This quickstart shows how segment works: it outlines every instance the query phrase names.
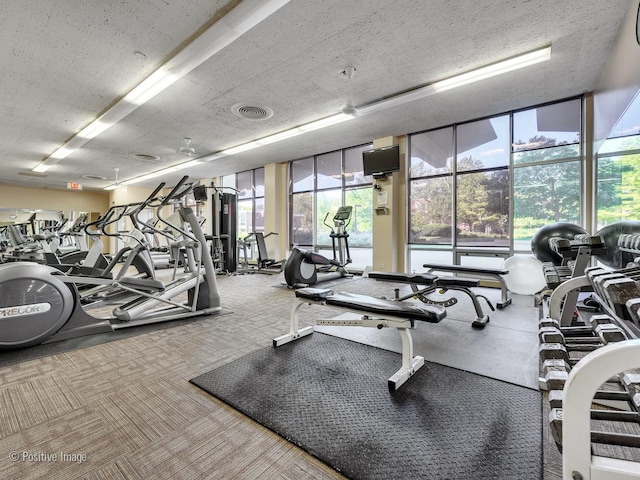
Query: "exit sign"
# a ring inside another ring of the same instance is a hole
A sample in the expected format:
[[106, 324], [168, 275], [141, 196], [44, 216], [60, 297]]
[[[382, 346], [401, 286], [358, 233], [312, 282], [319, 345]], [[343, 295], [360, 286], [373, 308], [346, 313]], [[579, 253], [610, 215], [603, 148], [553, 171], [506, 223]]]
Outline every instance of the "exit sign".
[[76, 190], [82, 190], [82, 185], [79, 183], [72, 182], [68, 182], [67, 184], [67, 188], [69, 189]]

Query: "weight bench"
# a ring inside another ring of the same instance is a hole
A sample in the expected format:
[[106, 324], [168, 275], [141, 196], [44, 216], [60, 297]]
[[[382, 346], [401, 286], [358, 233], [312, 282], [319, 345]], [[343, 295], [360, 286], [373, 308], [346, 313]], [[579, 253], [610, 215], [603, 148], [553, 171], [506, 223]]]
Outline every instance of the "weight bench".
[[[474, 293], [470, 288], [479, 286], [479, 280], [459, 277], [440, 277], [431, 273], [415, 274], [392, 272], [382, 272], [374, 271], [368, 273], [368, 277], [380, 281], [399, 283], [410, 283], [413, 293], [399, 298], [397, 289], [394, 300], [399, 302], [411, 298], [416, 298], [426, 303], [445, 306], [445, 307], [454, 305], [458, 300], [454, 298], [443, 301], [436, 301], [428, 299], [427, 295], [437, 290], [447, 291], [448, 290], [455, 290], [463, 292], [469, 296], [473, 304], [476, 314], [476, 318], [472, 323], [473, 328], [483, 329], [490, 320], [488, 316], [484, 314], [481, 306], [478, 301], [478, 297], [484, 298], [491, 310], [494, 310], [493, 306], [486, 297]], [[424, 288], [419, 288], [419, 285], [424, 285]]]
[[333, 290], [307, 287], [294, 291], [298, 300], [292, 308], [289, 333], [279, 337], [273, 340], [273, 346], [277, 347], [313, 333], [313, 326], [299, 327], [298, 315], [301, 306], [314, 304], [325, 305], [344, 309], [362, 315], [357, 319], [324, 319], [316, 320], [316, 325], [373, 327], [380, 329], [385, 327], [396, 328], [400, 335], [402, 342], [402, 366], [388, 381], [389, 390], [395, 391], [403, 384], [419, 369], [424, 365], [424, 356], [413, 356], [413, 341], [409, 330], [414, 328], [417, 321], [432, 323], [438, 323], [447, 315], [444, 307], [436, 305], [424, 305], [411, 302], [397, 302], [359, 294], [345, 293], [334, 294]]
[[423, 265], [423, 267], [428, 269], [427, 273], [434, 271], [454, 273], [459, 273], [471, 275], [476, 275], [491, 278], [499, 282], [501, 293], [501, 301], [496, 303], [496, 308], [501, 309], [509, 305], [512, 301], [508, 294], [508, 290], [503, 276], [509, 273], [509, 271], [504, 269], [494, 269], [482, 267], [455, 265], [433, 264], [428, 263]]

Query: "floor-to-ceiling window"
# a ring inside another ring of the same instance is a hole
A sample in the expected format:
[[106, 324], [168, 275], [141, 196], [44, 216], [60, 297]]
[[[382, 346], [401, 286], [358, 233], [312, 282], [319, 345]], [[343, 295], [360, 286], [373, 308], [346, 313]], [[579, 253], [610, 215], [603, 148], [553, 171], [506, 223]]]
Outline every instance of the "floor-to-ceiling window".
[[531, 237], [541, 227], [547, 224], [557, 222], [581, 223], [581, 172], [582, 168], [581, 137], [581, 98], [520, 111], [513, 114], [513, 135], [512, 146], [514, 171], [513, 190], [513, 202], [514, 222], [513, 229], [514, 249], [520, 251], [529, 251]]
[[[236, 194], [237, 202], [236, 216], [237, 228], [237, 237], [240, 241], [238, 257], [241, 262], [245, 260], [245, 253], [247, 260], [255, 258], [256, 252], [255, 241], [249, 235], [256, 232], [269, 233], [264, 231], [264, 193], [265, 189], [264, 166], [256, 169], [225, 176], [222, 179], [222, 191]], [[248, 238], [247, 248], [243, 248], [242, 239]]]
[[626, 220], [640, 221], [640, 95], [638, 95], [631, 104], [597, 152], [596, 185], [596, 223], [598, 229], [615, 222]]
[[290, 183], [291, 187], [290, 202], [290, 241], [292, 245], [312, 248], [314, 241], [314, 191], [315, 187], [314, 158], [311, 157], [302, 159], [290, 163]]
[[409, 217], [410, 269], [420, 271], [424, 263], [450, 263], [499, 267], [506, 257], [519, 252], [530, 252], [530, 239], [537, 229], [549, 223], [561, 221], [575, 223], [581, 223], [581, 98], [530, 108], [425, 132], [409, 135], [410, 164], [409, 169]]
[[336, 227], [333, 221], [333, 217], [340, 206], [349, 205], [353, 207], [351, 216], [346, 227], [353, 268], [363, 268], [372, 263], [372, 178], [363, 176], [362, 152], [373, 147], [370, 144], [326, 153], [290, 162], [290, 240], [292, 245], [313, 249], [328, 257], [334, 256], [330, 234]]
[[236, 174], [236, 179], [238, 224], [238, 237], [242, 238], [254, 232], [264, 232], [264, 167], [256, 169], [242, 172]]
[[452, 262], [453, 190], [453, 127], [447, 127], [410, 136], [409, 190], [409, 242], [412, 246], [411, 263], [411, 271], [422, 270], [422, 264], [428, 261], [434, 261], [447, 264]]

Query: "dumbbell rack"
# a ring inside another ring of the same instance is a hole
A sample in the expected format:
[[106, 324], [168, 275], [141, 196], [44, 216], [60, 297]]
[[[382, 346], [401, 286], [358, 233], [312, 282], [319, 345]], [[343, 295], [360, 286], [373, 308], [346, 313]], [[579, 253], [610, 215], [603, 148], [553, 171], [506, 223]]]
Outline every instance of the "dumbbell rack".
[[[555, 237], [549, 239], [549, 247], [562, 258], [562, 263], [558, 266], [550, 262], [543, 263], [543, 273], [549, 288], [555, 289], [570, 279], [581, 277], [590, 263], [592, 256], [605, 252], [605, 242], [601, 236], [592, 236], [588, 234], [578, 234], [571, 240]], [[577, 302], [580, 290], [576, 289], [568, 291], [564, 299], [559, 319], [564, 326], [571, 322]]]
[[626, 329], [630, 337], [640, 338], [640, 263], [638, 259], [640, 255], [640, 235], [634, 234], [621, 234], [618, 239], [617, 248], [620, 252], [632, 253], [635, 261], [630, 263], [624, 268], [613, 270], [607, 270], [601, 267], [590, 267], [585, 270], [585, 276], [594, 292], [594, 296], [608, 314], [616, 318], [621, 326]]
[[[583, 370], [594, 355], [615, 345], [629, 344], [627, 335], [611, 316], [604, 314], [592, 315], [588, 321], [579, 321], [568, 327], [562, 327], [558, 321], [547, 317], [541, 320], [539, 326], [541, 369], [540, 388], [547, 391], [550, 410], [549, 415], [550, 432], [563, 456], [564, 478], [584, 478], [585, 461], [598, 453], [621, 449], [627, 453], [631, 449], [640, 455], [640, 375], [634, 371], [615, 370], [605, 378], [591, 385], [591, 389], [584, 392], [588, 399], [586, 419], [586, 432], [565, 420], [574, 414], [575, 392], [569, 393], [574, 386], [574, 378], [578, 370]], [[632, 478], [640, 472], [640, 456], [633, 457], [637, 462], [626, 462], [626, 467], [632, 474], [628, 478]], [[576, 445], [581, 445], [576, 432], [586, 436], [589, 449], [576, 455]], [[631, 365], [640, 366], [640, 343], [637, 343], [636, 361], [631, 355]], [[606, 476], [590, 478], [619, 478]], [[612, 460], [605, 456], [605, 463]], [[567, 477], [567, 468], [571, 475]], [[581, 476], [573, 475], [577, 471]], [[567, 410], [570, 414], [565, 416]]]
[[[640, 478], [640, 267], [636, 264], [617, 270], [606, 270], [600, 267], [585, 268], [583, 276], [570, 279], [558, 287], [549, 302], [548, 317], [541, 319], [539, 329], [541, 366], [540, 389], [548, 391], [550, 432], [563, 455], [563, 478], [576, 479], [588, 478], [615, 479]], [[593, 289], [593, 297], [600, 303], [602, 313], [589, 316], [581, 311], [577, 318], [559, 318], [559, 297], [567, 307], [570, 292], [578, 292], [582, 289]], [[620, 237], [619, 246], [640, 256], [640, 236], [628, 235]]]

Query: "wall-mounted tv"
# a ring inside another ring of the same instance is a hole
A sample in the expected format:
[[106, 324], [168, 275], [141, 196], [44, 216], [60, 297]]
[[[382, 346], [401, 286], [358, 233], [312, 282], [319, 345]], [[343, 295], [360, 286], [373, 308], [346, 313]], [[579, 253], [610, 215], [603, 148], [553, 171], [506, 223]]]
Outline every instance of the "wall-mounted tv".
[[367, 176], [382, 177], [389, 173], [400, 170], [400, 164], [399, 145], [395, 145], [366, 151], [362, 153], [364, 175]]
[[197, 201], [205, 201], [209, 198], [207, 198], [206, 186], [202, 185], [197, 186], [193, 188], [194, 199]]

